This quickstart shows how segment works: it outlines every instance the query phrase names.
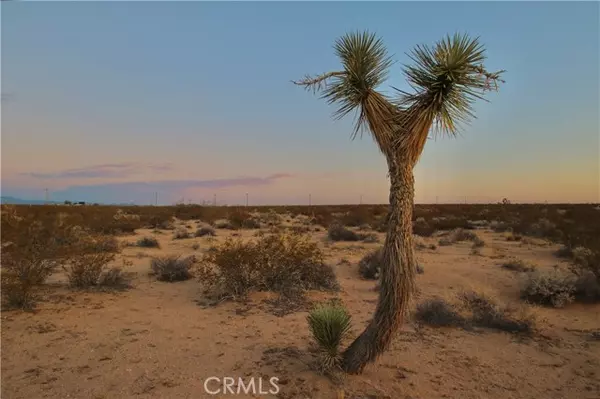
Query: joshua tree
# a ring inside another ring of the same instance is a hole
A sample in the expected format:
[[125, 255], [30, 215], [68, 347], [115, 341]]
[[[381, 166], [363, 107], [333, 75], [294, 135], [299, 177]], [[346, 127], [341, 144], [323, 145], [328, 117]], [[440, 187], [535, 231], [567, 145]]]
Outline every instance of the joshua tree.
[[414, 64], [404, 66], [403, 71], [412, 89], [411, 94], [394, 88], [396, 95], [393, 99], [377, 91], [379, 85], [384, 82], [392, 62], [382, 41], [373, 34], [356, 32], [344, 35], [335, 42], [334, 48], [343, 65], [341, 70], [303, 79], [294, 83], [320, 93], [329, 103], [339, 105], [333, 117], [340, 119], [355, 110], [357, 117], [352, 139], [367, 130], [386, 159], [390, 184], [388, 223], [387, 234], [383, 250], [379, 301], [374, 316], [364, 331], [343, 353], [343, 366], [347, 373], [360, 373], [367, 363], [374, 361], [387, 348], [403, 321], [414, 289], [415, 267], [412, 240], [412, 218], [414, 202], [414, 184], [413, 169], [421, 154], [430, 130], [455, 136], [461, 123], [466, 123], [473, 117], [472, 106], [477, 99], [482, 99], [486, 91], [496, 89], [502, 72], [490, 73], [484, 67], [485, 51], [479, 40], [458, 34], [444, 38], [432, 47], [418, 45], [409, 55]]

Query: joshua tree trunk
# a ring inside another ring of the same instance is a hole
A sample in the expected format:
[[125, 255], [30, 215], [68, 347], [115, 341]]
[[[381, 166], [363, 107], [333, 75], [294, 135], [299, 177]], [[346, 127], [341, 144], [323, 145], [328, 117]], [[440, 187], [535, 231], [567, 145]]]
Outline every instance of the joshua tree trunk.
[[413, 170], [414, 162], [410, 161], [410, 157], [400, 157], [392, 154], [387, 156], [390, 180], [390, 193], [389, 197], [390, 207], [388, 217], [387, 235], [383, 250], [383, 262], [380, 279], [381, 283], [378, 304], [373, 318], [362, 334], [348, 347], [343, 356], [343, 365], [346, 372], [353, 374], [361, 373], [366, 364], [373, 361], [384, 351], [388, 348], [394, 335], [399, 329], [407, 312], [414, 287], [415, 274], [412, 238], [412, 219], [414, 200], [414, 183]]

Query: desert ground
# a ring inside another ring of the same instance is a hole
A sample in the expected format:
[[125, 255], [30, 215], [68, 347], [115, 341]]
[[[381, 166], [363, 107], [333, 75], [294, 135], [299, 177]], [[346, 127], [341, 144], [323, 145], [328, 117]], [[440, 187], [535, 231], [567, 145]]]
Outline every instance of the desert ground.
[[[424, 272], [417, 275], [417, 290], [412, 309], [427, 299], [444, 298], [451, 303], [459, 293], [470, 290], [486, 293], [504, 306], [518, 308], [536, 319], [534, 330], [524, 334], [483, 327], [432, 326], [411, 315], [387, 352], [360, 375], [333, 377], [318, 373], [314, 366], [314, 351], [306, 319], [312, 304], [338, 297], [352, 316], [351, 340], [359, 334], [372, 315], [377, 301], [376, 280], [366, 280], [357, 272], [360, 259], [382, 245], [386, 234], [368, 226], [349, 226], [350, 231], [369, 231], [370, 241], [333, 241], [328, 238], [327, 223], [309, 222], [301, 215], [278, 210], [282, 223], [235, 229], [215, 228], [215, 236], [194, 237], [197, 227], [210, 223], [198, 218], [173, 217], [169, 226], [140, 227], [116, 236], [121, 249], [109, 266], [119, 266], [131, 281], [128, 290], [72, 289], [64, 272], [58, 268], [38, 289], [38, 298], [33, 309], [2, 309], [2, 397], [8, 399], [29, 398], [189, 398], [256, 397], [260, 395], [211, 395], [204, 391], [204, 381], [212, 376], [279, 378], [279, 398], [499, 398], [590, 399], [600, 397], [600, 304], [575, 301], [559, 308], [526, 303], [519, 294], [526, 274], [500, 266], [509, 259], [519, 259], [541, 270], [567, 269], [572, 260], [555, 256], [563, 244], [559, 241], [525, 235], [515, 240], [506, 239], [514, 233], [495, 230], [486, 217], [469, 227], [484, 243], [476, 250], [469, 240], [440, 245], [440, 241], [456, 229], [444, 228], [415, 238], [417, 260]], [[192, 268], [193, 277], [185, 281], [165, 282], [150, 273], [151, 258], [171, 254], [201, 258], [231, 237], [245, 241], [257, 240], [261, 230], [266, 235], [294, 229], [294, 225], [318, 245], [337, 276], [339, 291], [309, 291], [304, 302], [290, 306], [271, 292], [251, 292], [246, 298], [213, 303], [206, 299], [206, 286]], [[155, 237], [160, 248], [137, 247], [134, 242], [143, 237]], [[190, 238], [174, 239], [174, 231], [188, 230]], [[60, 213], [81, 212], [81, 208], [60, 209]], [[564, 210], [549, 208], [548, 213], [564, 215]], [[589, 204], [588, 215], [600, 211]]]

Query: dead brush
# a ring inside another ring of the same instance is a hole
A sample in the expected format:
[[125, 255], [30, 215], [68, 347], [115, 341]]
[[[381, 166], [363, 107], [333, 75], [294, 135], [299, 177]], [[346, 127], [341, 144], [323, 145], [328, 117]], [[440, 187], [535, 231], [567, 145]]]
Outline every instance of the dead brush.
[[361, 237], [355, 232], [347, 228], [339, 222], [331, 224], [328, 229], [328, 236], [329, 240], [334, 241], [349, 241], [351, 242], [356, 241], [360, 241]]
[[366, 254], [359, 262], [358, 269], [359, 273], [364, 279], [371, 280], [376, 280], [379, 278], [380, 272], [382, 266], [382, 262], [383, 248], [379, 248]]
[[[6, 270], [2, 272], [1, 277], [2, 295], [3, 305], [9, 308], [13, 308], [30, 309], [34, 306], [36, 297], [35, 293], [35, 289], [38, 284], [33, 283], [40, 280], [39, 273], [28, 265], [22, 265], [13, 265], [9, 266], [12, 270]], [[2, 258], [3, 264], [3, 268], [7, 268], [6, 256]]]
[[476, 233], [462, 228], [457, 228], [452, 230], [448, 238], [453, 242], [470, 241], [478, 243], [483, 243], [481, 246], [485, 245], [482, 240], [478, 237]]
[[501, 267], [508, 270], [520, 272], [532, 272], [537, 270], [537, 266], [533, 263], [524, 261], [520, 259], [510, 259], [502, 264]]
[[8, 308], [19, 308], [30, 309], [35, 305], [37, 287], [43, 284], [46, 280], [58, 267], [62, 263], [81, 250], [74, 245], [81, 229], [67, 223], [65, 215], [60, 215], [43, 219], [36, 219], [31, 216], [25, 217], [19, 216], [15, 208], [8, 206], [2, 206], [1, 220], [2, 238], [2, 273], [1, 271], [3, 305]]
[[113, 267], [106, 271], [101, 274], [98, 280], [97, 286], [99, 287], [113, 289], [126, 289], [131, 288], [131, 281], [130, 277], [123, 272], [121, 268], [117, 267]]
[[521, 293], [521, 298], [529, 302], [546, 306], [551, 306], [556, 308], [560, 308], [573, 301], [576, 290], [576, 278], [571, 274], [567, 274], [556, 269], [551, 271], [527, 273], [526, 277], [522, 284]]
[[523, 237], [520, 234], [512, 232], [509, 232], [506, 236], [506, 241], [512, 242], [516, 242], [521, 241]]
[[428, 246], [423, 239], [422, 239], [418, 236], [414, 235], [416, 236], [413, 236], [413, 240], [414, 246], [416, 250], [420, 250], [427, 249], [428, 247]]
[[153, 273], [159, 281], [173, 282], [180, 281], [184, 281], [190, 279], [192, 276], [191, 269], [197, 259], [193, 255], [185, 258], [183, 258], [179, 255], [168, 255], [166, 256], [156, 257], [151, 259], [151, 269]]
[[253, 218], [251, 214], [242, 209], [233, 209], [228, 215], [228, 220], [234, 229], [243, 229], [241, 228], [250, 229], [257, 229], [261, 227], [260, 222]]
[[142, 237], [136, 242], [136, 246], [138, 247], [149, 248], [160, 248], [160, 245], [157, 239], [153, 237]]
[[583, 247], [576, 247], [573, 251], [572, 258], [572, 262], [568, 269], [577, 277], [576, 284], [576, 297], [581, 300], [585, 301], [594, 302], [600, 300], [600, 253]]
[[180, 227], [179, 227], [175, 229], [173, 235], [173, 240], [184, 239], [190, 238], [191, 236], [189, 232], [186, 228]]
[[431, 225], [422, 217], [418, 217], [413, 223], [413, 234], [424, 237], [430, 237], [435, 231], [435, 227]]
[[209, 226], [204, 226], [197, 229], [194, 235], [197, 237], [212, 236], [212, 237], [216, 236], [216, 232], [215, 232], [214, 228], [213, 228]]
[[476, 326], [489, 328], [514, 333], [528, 333], [532, 332], [535, 326], [535, 317], [531, 314], [522, 313], [518, 315], [513, 314], [509, 308], [500, 306], [494, 299], [487, 295], [480, 292], [472, 291], [464, 291], [458, 294], [458, 298], [462, 303], [471, 313], [470, 323]]
[[87, 254], [83, 254], [73, 257], [63, 268], [67, 276], [70, 286], [76, 288], [86, 288], [100, 285], [100, 279], [107, 265], [116, 258], [114, 253], [100, 252], [99, 253]]
[[290, 292], [302, 292], [313, 289], [338, 290], [337, 281], [332, 267], [324, 263], [324, 254], [318, 245], [304, 235], [288, 234], [268, 235], [246, 242], [239, 239], [228, 238], [224, 243], [205, 255], [199, 269], [199, 278], [208, 287], [212, 287], [212, 294], [222, 298], [240, 299], [252, 291], [271, 291], [283, 294]]
[[420, 302], [417, 306], [413, 316], [416, 320], [426, 324], [439, 327], [460, 326], [465, 326], [466, 321], [455, 308], [455, 306], [440, 297], [430, 299]]
[[494, 299], [482, 293], [473, 291], [464, 291], [457, 295], [458, 302], [449, 302], [441, 298], [428, 299], [418, 304], [413, 317], [417, 320], [426, 324], [439, 327], [459, 327], [469, 330], [475, 327], [481, 327], [513, 333], [529, 334], [535, 330], [536, 322], [535, 315], [531, 312], [521, 309], [517, 311], [504, 306], [500, 306]]
[[73, 254], [63, 263], [62, 267], [68, 279], [70, 286], [74, 288], [87, 288], [100, 285], [100, 281], [107, 265], [115, 259], [117, 253], [120, 249], [114, 237], [106, 236], [100, 236], [81, 229], [73, 240]]

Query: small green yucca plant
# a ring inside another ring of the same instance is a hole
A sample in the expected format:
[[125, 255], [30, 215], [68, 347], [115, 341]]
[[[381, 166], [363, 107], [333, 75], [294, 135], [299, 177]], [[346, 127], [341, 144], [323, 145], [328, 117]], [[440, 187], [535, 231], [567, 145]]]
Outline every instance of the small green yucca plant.
[[322, 371], [327, 372], [339, 367], [341, 362], [340, 345], [349, 332], [351, 325], [351, 317], [345, 307], [340, 304], [329, 303], [317, 305], [307, 316], [308, 325], [314, 340], [319, 348], [320, 360], [320, 367]]

